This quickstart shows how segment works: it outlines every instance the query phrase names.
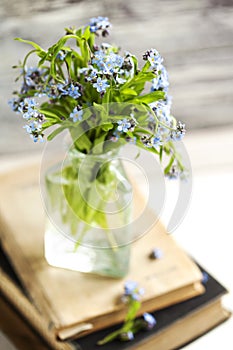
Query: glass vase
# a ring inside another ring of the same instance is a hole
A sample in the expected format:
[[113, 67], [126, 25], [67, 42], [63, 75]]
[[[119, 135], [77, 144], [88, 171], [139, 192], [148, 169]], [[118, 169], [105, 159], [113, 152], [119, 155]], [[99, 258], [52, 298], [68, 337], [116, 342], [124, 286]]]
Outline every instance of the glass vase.
[[68, 152], [68, 160], [53, 167], [48, 170], [45, 177], [46, 208], [47, 214], [45, 236], [45, 258], [50, 265], [57, 267], [118, 278], [124, 277], [128, 273], [130, 255], [132, 198], [132, 188], [125, 171], [117, 149], [98, 155], [86, 155], [73, 149]]

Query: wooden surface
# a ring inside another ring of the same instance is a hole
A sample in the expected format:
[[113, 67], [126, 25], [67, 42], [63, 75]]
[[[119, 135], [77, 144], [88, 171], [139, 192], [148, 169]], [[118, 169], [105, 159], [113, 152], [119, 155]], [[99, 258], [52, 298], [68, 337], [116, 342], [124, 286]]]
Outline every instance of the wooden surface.
[[10, 68], [23, 57], [29, 47], [14, 41], [13, 37], [21, 37], [37, 41], [46, 48], [62, 35], [64, 26], [74, 25], [78, 26], [87, 23], [89, 17], [102, 14], [109, 16], [113, 24], [112, 33], [108, 40], [121, 46], [123, 50], [131, 51], [141, 57], [145, 50], [152, 47], [157, 48], [165, 58], [165, 63], [169, 71], [171, 86], [170, 94], [173, 95], [173, 114], [187, 124], [187, 129], [233, 124], [233, 0], [146, 0], [142, 2], [138, 0], [88, 0], [84, 1], [60, 0], [50, 1], [46, 0], [33, 2], [28, 0], [0, 0], [0, 30], [1, 44], [0, 59], [1, 63], [0, 68], [1, 79], [0, 84], [1, 105], [0, 154], [29, 150], [34, 151], [41, 145], [34, 145], [22, 128], [23, 122], [19, 116], [10, 111], [7, 102], [11, 95], [11, 91], [17, 87], [13, 83], [16, 72]]

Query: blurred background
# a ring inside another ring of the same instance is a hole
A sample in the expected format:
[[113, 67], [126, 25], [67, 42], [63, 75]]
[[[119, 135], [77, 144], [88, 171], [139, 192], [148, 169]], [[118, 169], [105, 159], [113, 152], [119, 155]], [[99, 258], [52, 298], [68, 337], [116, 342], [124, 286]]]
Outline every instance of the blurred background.
[[[46, 49], [63, 35], [63, 27], [85, 25], [91, 17], [100, 15], [108, 17], [113, 25], [110, 37], [105, 40], [118, 45], [124, 50], [130, 51], [140, 57], [147, 49], [156, 48], [165, 59], [165, 64], [168, 70], [170, 79], [170, 93], [173, 97], [173, 113], [177, 118], [185, 123], [188, 131], [184, 142], [191, 159], [195, 185], [191, 205], [183, 223], [175, 233], [176, 239], [196, 258], [209, 268], [228, 288], [233, 290], [232, 272], [230, 267], [233, 263], [232, 250], [232, 204], [231, 200], [233, 193], [232, 183], [233, 171], [233, 0], [113, 0], [42, 0], [38, 1], [24, 0], [0, 0], [0, 168], [4, 161], [19, 155], [31, 155], [42, 152], [44, 144], [34, 144], [24, 131], [22, 117], [12, 112], [7, 103], [12, 97], [11, 92], [18, 87], [14, 81], [17, 72], [11, 68], [28, 52], [30, 47], [13, 40], [16, 36], [35, 41]], [[218, 328], [211, 339], [205, 338], [186, 348], [198, 350], [209, 347], [215, 349], [217, 345], [222, 346], [222, 339], [225, 339], [229, 349], [233, 348], [232, 322], [224, 328]], [[4, 350], [14, 349], [0, 334], [0, 348]], [[233, 300], [231, 296], [231, 307], [233, 307]]]
[[0, 40], [1, 44], [0, 57], [0, 98], [1, 110], [0, 119], [1, 123], [0, 134], [0, 154], [5, 154], [25, 151], [30, 152], [38, 150], [41, 145], [34, 145], [29, 138], [25, 136], [22, 118], [11, 111], [6, 102], [11, 98], [11, 92], [18, 86], [14, 82], [17, 72], [10, 67], [17, 64], [31, 47], [12, 40], [16, 37], [20, 37], [38, 42], [42, 47], [46, 48], [54, 43], [63, 33], [63, 28], [74, 25], [78, 26], [87, 24], [90, 17], [101, 15], [108, 16], [113, 25], [111, 35], [107, 40], [141, 57], [144, 51], [152, 47], [157, 49], [165, 59], [165, 64], [168, 69], [170, 80], [170, 93], [173, 97], [173, 114], [179, 119], [185, 122], [188, 130], [204, 128], [221, 127], [229, 124], [233, 125], [233, 0], [142, 0], [113, 0], [42, 0], [38, 1], [22, 0], [0, 0]]

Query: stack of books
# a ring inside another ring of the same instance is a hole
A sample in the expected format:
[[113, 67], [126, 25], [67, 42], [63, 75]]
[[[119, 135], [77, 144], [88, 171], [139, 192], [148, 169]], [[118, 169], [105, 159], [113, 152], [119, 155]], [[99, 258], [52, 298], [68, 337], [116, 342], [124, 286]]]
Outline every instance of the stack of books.
[[[0, 238], [1, 242], [0, 257], [1, 266], [0, 291], [0, 310], [2, 317], [0, 323], [3, 330], [20, 349], [65, 349], [81, 349], [85, 350], [106, 349], [150, 349], [169, 350], [176, 349], [205, 333], [229, 317], [230, 313], [222, 307], [221, 298], [228, 291], [209, 274], [208, 281], [203, 284], [203, 271], [176, 243], [167, 233], [159, 221], [148, 233], [132, 244], [132, 253], [130, 270], [126, 278], [117, 280], [79, 273], [49, 266], [44, 259], [43, 243], [44, 225], [44, 213], [38, 180], [39, 166], [30, 165], [3, 175], [0, 180]], [[134, 280], [145, 290], [138, 316], [145, 312], [153, 313], [157, 321], [156, 327], [151, 331], [138, 333], [132, 342], [123, 342], [115, 341], [100, 347], [97, 342], [123, 322], [126, 311], [125, 306], [118, 301], [123, 292], [124, 281]], [[162, 259], [152, 260], [147, 257], [155, 246], [163, 251]], [[145, 215], [154, 215], [149, 211]]]

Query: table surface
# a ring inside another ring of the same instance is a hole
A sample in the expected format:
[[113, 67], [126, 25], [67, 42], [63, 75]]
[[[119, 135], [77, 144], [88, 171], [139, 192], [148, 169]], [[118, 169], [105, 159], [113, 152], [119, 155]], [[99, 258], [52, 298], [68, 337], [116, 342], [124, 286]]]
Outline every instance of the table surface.
[[[191, 199], [188, 210], [184, 216], [183, 220], [173, 233], [174, 237], [178, 243], [218, 279], [223, 284], [228, 288], [230, 294], [225, 297], [223, 301], [227, 308], [233, 310], [233, 285], [232, 270], [233, 262], [232, 245], [233, 241], [232, 218], [232, 207], [233, 185], [232, 181], [233, 175], [233, 127], [226, 128], [218, 128], [196, 131], [186, 137], [184, 141], [184, 145], [189, 155], [192, 167], [192, 177], [193, 183]], [[186, 350], [202, 350], [208, 348], [214, 349], [221, 348], [224, 342], [224, 350], [233, 349], [233, 337], [232, 333], [233, 325], [233, 317], [230, 320], [219, 326], [207, 334], [184, 348]], [[177, 182], [172, 181], [166, 184], [166, 201], [161, 216], [166, 225], [169, 221], [175, 205], [177, 195], [179, 191]], [[0, 167], [2, 173], [22, 162], [18, 156], [16, 160], [13, 156], [9, 158], [0, 157]], [[0, 349], [9, 350], [15, 349], [13, 345], [0, 332]]]

